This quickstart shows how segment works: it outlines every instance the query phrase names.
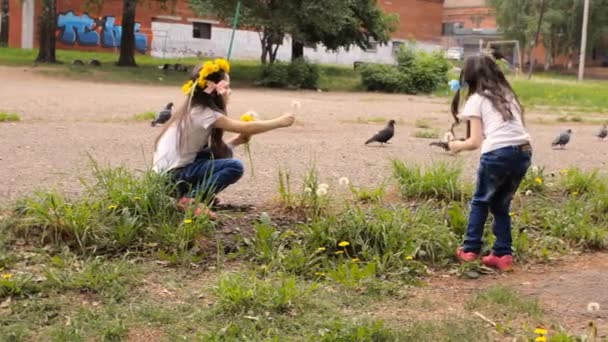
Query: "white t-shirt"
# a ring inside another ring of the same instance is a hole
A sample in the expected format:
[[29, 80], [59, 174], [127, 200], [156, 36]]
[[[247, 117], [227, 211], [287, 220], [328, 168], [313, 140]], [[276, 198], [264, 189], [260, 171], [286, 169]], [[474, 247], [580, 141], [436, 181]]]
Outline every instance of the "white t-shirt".
[[190, 112], [190, 124], [182, 133], [184, 136], [184, 142], [183, 151], [179, 152], [178, 145], [177, 122], [174, 122], [165, 132], [159, 140], [153, 158], [153, 170], [160, 173], [184, 166], [193, 162], [197, 154], [208, 142], [212, 127], [218, 118], [223, 114], [212, 110], [208, 108], [202, 108], [197, 106], [192, 108]]
[[514, 116], [514, 119], [505, 121], [500, 112], [496, 110], [490, 100], [476, 93], [469, 97], [459, 117], [463, 120], [468, 120], [474, 117], [480, 118], [482, 122], [484, 138], [481, 150], [482, 154], [506, 147], [516, 145], [521, 145], [530, 142], [530, 137], [523, 124], [519, 107], [513, 98], [510, 109]]

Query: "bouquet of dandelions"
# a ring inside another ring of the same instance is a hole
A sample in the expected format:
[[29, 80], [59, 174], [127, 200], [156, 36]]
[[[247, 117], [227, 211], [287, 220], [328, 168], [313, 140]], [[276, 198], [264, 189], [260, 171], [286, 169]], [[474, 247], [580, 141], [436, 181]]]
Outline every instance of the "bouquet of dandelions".
[[[259, 116], [256, 112], [252, 111], [247, 111], [247, 112], [243, 114], [240, 118], [241, 121], [246, 122], [251, 122], [259, 120]], [[254, 175], [254, 168], [253, 161], [251, 153], [250, 143], [248, 142], [246, 143], [245, 144], [245, 151], [248, 157], [251, 169], [251, 174], [253, 178]]]

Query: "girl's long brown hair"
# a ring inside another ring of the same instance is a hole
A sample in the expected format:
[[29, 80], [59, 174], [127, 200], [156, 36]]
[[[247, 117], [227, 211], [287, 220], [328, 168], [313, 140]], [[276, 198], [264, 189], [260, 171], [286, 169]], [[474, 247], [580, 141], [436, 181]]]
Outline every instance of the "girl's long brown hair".
[[[460, 75], [460, 82], [461, 86], [468, 85], [467, 99], [474, 94], [478, 94], [488, 99], [494, 107], [502, 116], [505, 121], [513, 120], [515, 118], [511, 107], [514, 100], [521, 115], [522, 124], [524, 121], [524, 110], [517, 96], [503, 73], [495, 62], [490, 56], [484, 55], [480, 55], [467, 58], [465, 65]], [[456, 93], [452, 101], [451, 110], [454, 119], [458, 124], [459, 120], [458, 117], [461, 93], [461, 89]], [[470, 136], [469, 131], [466, 136]]]
[[[171, 119], [165, 126], [155, 141], [156, 146], [160, 139], [173, 124], [176, 124], [178, 139], [178, 151], [182, 151], [186, 137], [184, 133], [188, 131], [186, 128], [191, 124], [190, 112], [193, 107], [198, 106], [212, 110], [227, 115], [225, 98], [215, 92], [209, 94], [203, 91], [203, 89], [196, 87], [194, 91], [173, 114]], [[210, 138], [207, 144], [211, 151], [213, 158], [218, 159], [232, 158], [232, 151], [223, 140], [224, 130], [217, 128], [212, 128]], [[229, 77], [223, 71], [219, 71], [208, 76], [206, 79], [213, 82], [217, 83]], [[193, 69], [193, 71], [190, 79], [196, 83], [201, 66]]]

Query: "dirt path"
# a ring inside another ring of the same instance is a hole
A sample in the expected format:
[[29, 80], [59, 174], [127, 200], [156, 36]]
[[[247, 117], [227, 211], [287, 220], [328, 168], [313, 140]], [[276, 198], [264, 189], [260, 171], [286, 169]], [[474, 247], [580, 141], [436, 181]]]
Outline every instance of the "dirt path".
[[[152, 152], [152, 142], [160, 128], [151, 128], [148, 123], [132, 121], [133, 114], [160, 109], [169, 101], [178, 103], [183, 100], [179, 87], [162, 87], [135, 85], [119, 85], [52, 79], [34, 73], [31, 69], [0, 67], [0, 110], [19, 113], [24, 117], [20, 123], [0, 123], [0, 203], [7, 203], [37, 188], [57, 187], [69, 193], [76, 193], [80, 188], [79, 177], [88, 175], [87, 153], [100, 162], [115, 165], [123, 164], [131, 168], [144, 169], [149, 165]], [[255, 180], [248, 175], [222, 195], [223, 201], [256, 204], [276, 196], [278, 166], [289, 169], [296, 180], [314, 161], [324, 181], [336, 185], [338, 177], [347, 176], [357, 185], [374, 186], [391, 176], [390, 158], [399, 158], [419, 163], [441, 160], [462, 161], [466, 174], [472, 175], [476, 166], [477, 153], [453, 157], [428, 147], [428, 140], [414, 138], [416, 119], [429, 119], [433, 126], [442, 130], [449, 124], [447, 100], [413, 96], [364, 93], [324, 93], [237, 89], [230, 105], [230, 113], [240, 113], [253, 108], [266, 117], [272, 117], [288, 110], [292, 99], [300, 100], [302, 105], [297, 124], [291, 128], [256, 137], [252, 143], [256, 173]], [[551, 151], [549, 145], [555, 134], [566, 126], [546, 125], [531, 125], [535, 150], [535, 163], [556, 170], [568, 165], [577, 165], [588, 168], [604, 168], [608, 154], [608, 145], [594, 140], [595, 126], [575, 125], [572, 145], [566, 151]], [[364, 147], [362, 142], [381, 128], [381, 124], [368, 124], [357, 122], [358, 117], [362, 119], [381, 118], [398, 120], [397, 133], [392, 145], [385, 148]]]

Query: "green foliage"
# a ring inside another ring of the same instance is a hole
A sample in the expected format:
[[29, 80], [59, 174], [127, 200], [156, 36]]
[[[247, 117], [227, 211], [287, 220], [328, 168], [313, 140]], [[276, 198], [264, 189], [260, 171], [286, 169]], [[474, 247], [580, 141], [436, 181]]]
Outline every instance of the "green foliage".
[[152, 111], [149, 111], [140, 113], [134, 115], [134, 120], [137, 121], [151, 121], [155, 119], [156, 117], [156, 113]]
[[0, 122], [14, 122], [21, 121], [21, 116], [18, 114], [14, 113], [0, 112]]
[[493, 317], [510, 317], [511, 319], [520, 314], [527, 315], [529, 318], [536, 319], [542, 318], [543, 313], [538, 300], [521, 296], [511, 288], [500, 285], [496, 285], [480, 291], [471, 299], [466, 304], [467, 309], [472, 310], [483, 310]]
[[353, 341], [362, 342], [381, 342], [398, 341], [398, 335], [390, 329], [386, 328], [382, 322], [368, 323], [348, 325], [338, 321], [332, 323], [332, 325], [321, 330], [321, 336], [317, 340], [324, 342], [349, 342]]
[[25, 297], [33, 295], [37, 293], [41, 290], [39, 286], [32, 280], [31, 276], [25, 275], [16, 275], [6, 271], [4, 272], [0, 272], [0, 301], [7, 297]]
[[572, 169], [563, 170], [562, 185], [567, 192], [571, 194], [601, 193], [606, 191], [606, 183], [599, 174], [597, 170], [586, 172], [576, 168], [570, 168]]
[[20, 202], [16, 224], [9, 228], [16, 234], [38, 244], [51, 244], [57, 246], [67, 246], [78, 253], [86, 255], [114, 254], [126, 250], [135, 250], [153, 247], [169, 257], [175, 262], [191, 258], [196, 238], [209, 233], [211, 223], [204, 217], [193, 218], [193, 212], [180, 213], [176, 208], [175, 200], [171, 197], [175, 192], [175, 184], [169, 180], [167, 176], [148, 171], [137, 177], [125, 168], [105, 169], [93, 164], [94, 183], [85, 183], [84, 195], [75, 199], [69, 199], [55, 192], [41, 192]]
[[45, 268], [45, 275], [50, 286], [61, 290], [77, 290], [83, 292], [89, 292], [103, 295], [104, 297], [111, 298], [117, 301], [124, 300], [127, 296], [131, 286], [134, 282], [136, 270], [133, 264], [123, 261], [116, 262], [99, 258], [83, 260], [78, 260], [75, 256], [65, 252], [63, 255], [57, 255], [52, 258], [51, 265]]
[[462, 172], [461, 168], [444, 163], [437, 163], [424, 169], [418, 166], [411, 166], [401, 161], [393, 160], [393, 173], [398, 182], [402, 195], [407, 198], [419, 198], [443, 200], [451, 200], [460, 199], [463, 191], [459, 185], [459, 178]]
[[439, 132], [436, 130], [432, 130], [427, 129], [423, 130], [419, 130], [414, 133], [414, 137], [424, 139], [437, 139], [439, 136]]
[[431, 93], [447, 82], [447, 73], [449, 69], [449, 64], [442, 54], [438, 53], [429, 53], [422, 51], [416, 51], [414, 47], [409, 45], [401, 48], [397, 58], [399, 66], [387, 65], [367, 64], [362, 67], [361, 72], [362, 82], [368, 91], [400, 92], [413, 94], [424, 93]]
[[302, 60], [298, 60], [288, 64], [278, 62], [273, 64], [265, 65], [262, 69], [261, 75], [258, 84], [267, 87], [279, 88], [312, 89], [316, 89], [319, 78], [319, 69], [314, 65]]
[[267, 311], [280, 314], [288, 312], [293, 309], [302, 307], [308, 304], [310, 299], [310, 295], [315, 291], [315, 285], [303, 286], [298, 284], [294, 276], [281, 276], [277, 279], [260, 279], [254, 274], [239, 274], [233, 273], [222, 276], [218, 282], [215, 292], [218, 298], [216, 305], [218, 312], [231, 315], [254, 314], [262, 314]]
[[533, 166], [528, 171], [525, 176], [520, 185], [519, 190], [523, 192], [527, 192], [530, 191], [534, 193], [540, 193], [544, 191], [547, 187], [547, 175], [545, 175], [545, 168], [541, 167]]

